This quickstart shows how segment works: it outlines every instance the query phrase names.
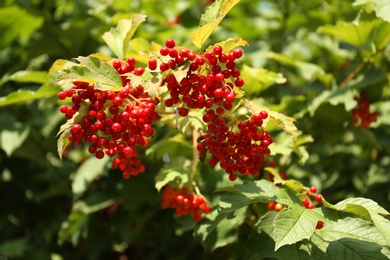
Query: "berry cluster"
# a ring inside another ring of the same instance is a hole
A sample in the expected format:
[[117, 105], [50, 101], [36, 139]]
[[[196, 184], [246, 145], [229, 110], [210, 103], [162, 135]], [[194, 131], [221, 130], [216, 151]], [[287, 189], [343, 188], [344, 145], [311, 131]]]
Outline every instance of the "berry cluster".
[[132, 175], [137, 175], [146, 169], [137, 158], [136, 146], [149, 146], [149, 139], [154, 133], [151, 123], [159, 117], [155, 111], [156, 101], [151, 98], [144, 90], [142, 86], [138, 86], [134, 87], [130, 85], [130, 81], [125, 74], [132, 73], [138, 76], [142, 75], [145, 70], [141, 67], [135, 67], [135, 58], [130, 58], [125, 62], [118, 60], [112, 61], [112, 65], [122, 77], [123, 88], [116, 92], [97, 89], [94, 85], [83, 82], [74, 82], [73, 87], [63, 91], [58, 94], [59, 99], [71, 98], [73, 104], [69, 106], [64, 105], [60, 107], [60, 111], [64, 114], [67, 119], [71, 119], [78, 113], [76, 123], [72, 125], [68, 137], [69, 142], [78, 144], [84, 141], [89, 144], [88, 151], [100, 160], [106, 155], [111, 157], [117, 156], [113, 161], [112, 168], [119, 168], [123, 173], [123, 175], [126, 179]]
[[308, 209], [312, 209], [315, 207], [310, 198], [310, 196], [314, 198], [317, 203], [321, 204], [322, 202], [322, 196], [321, 194], [317, 194], [317, 189], [315, 186], [311, 186], [305, 193], [305, 198], [301, 201], [304, 206]]
[[353, 117], [353, 121], [352, 121], [354, 125], [360, 126], [364, 128], [369, 129], [371, 123], [377, 121], [378, 113], [379, 112], [374, 112], [370, 113], [370, 104], [366, 97], [366, 94], [363, 92], [361, 92], [359, 97], [355, 97], [354, 99], [358, 102], [358, 106], [352, 110]]
[[171, 186], [167, 186], [164, 190], [162, 196], [162, 203], [161, 207], [164, 209], [171, 208], [175, 209], [176, 216], [181, 216], [189, 214], [193, 216], [195, 222], [199, 222], [204, 218], [203, 213], [207, 214], [211, 212], [211, 208], [208, 206], [206, 201], [203, 196], [195, 194], [190, 193], [187, 188], [175, 188]]
[[284, 207], [282, 204], [275, 202], [270, 202], [268, 205], [268, 209], [271, 210], [281, 211]]
[[[243, 53], [241, 49], [235, 49], [229, 53], [223, 53], [222, 47], [217, 45], [205, 53], [201, 54], [196, 54], [192, 51], [186, 48], [179, 49], [173, 39], [168, 39], [165, 44], [160, 50], [160, 60], [166, 59], [159, 64], [159, 69], [163, 72], [168, 70], [177, 68], [187, 62], [188, 64], [188, 70], [186, 76], [179, 81], [176, 78], [173, 74], [168, 74], [160, 86], [166, 85], [171, 96], [163, 101], [167, 107], [171, 107], [180, 104], [179, 115], [184, 116], [188, 115], [188, 108], [193, 109], [200, 109], [204, 108], [211, 109], [214, 105], [218, 107], [215, 112], [219, 115], [223, 114], [225, 110], [230, 110], [235, 100], [236, 96], [233, 90], [234, 86], [241, 87], [244, 85], [244, 80], [240, 76], [240, 70], [236, 69], [235, 60], [240, 58]], [[148, 63], [148, 69], [153, 70], [158, 68], [157, 59], [151, 57]]]
[[273, 141], [269, 133], [261, 128], [264, 119], [268, 117], [267, 112], [263, 111], [254, 115], [249, 119], [238, 123], [236, 132], [230, 130], [226, 121], [230, 118], [215, 115], [213, 110], [207, 110], [205, 117], [210, 115], [212, 119], [208, 124], [208, 132], [205, 134], [204, 139], [197, 147], [198, 151], [201, 152], [207, 149], [212, 156], [209, 160], [209, 164], [213, 166], [220, 162], [221, 168], [225, 170], [229, 175], [229, 179], [233, 181], [237, 178], [237, 172], [245, 176], [249, 174], [258, 176], [259, 170], [263, 167], [264, 159], [264, 155], [269, 155], [270, 151], [268, 147]]

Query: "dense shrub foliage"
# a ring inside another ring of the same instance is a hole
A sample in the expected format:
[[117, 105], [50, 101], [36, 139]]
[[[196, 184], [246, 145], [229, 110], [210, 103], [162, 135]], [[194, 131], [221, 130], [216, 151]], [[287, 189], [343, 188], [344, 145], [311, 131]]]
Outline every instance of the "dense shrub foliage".
[[10, 0], [0, 4], [0, 196], [0, 259], [321, 259], [390, 259], [390, 130], [389, 74], [390, 56], [390, 4], [385, 1], [365, 0], [291, 1], [287, 0], [153, 1], [123, 1]]

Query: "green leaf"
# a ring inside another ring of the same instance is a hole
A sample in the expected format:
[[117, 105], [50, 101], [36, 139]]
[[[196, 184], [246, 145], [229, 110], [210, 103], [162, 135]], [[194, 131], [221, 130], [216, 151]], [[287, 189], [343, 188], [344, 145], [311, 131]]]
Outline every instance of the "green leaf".
[[297, 128], [294, 123], [297, 121], [293, 118], [280, 113], [275, 111], [269, 111], [269, 120], [280, 128], [292, 136], [294, 140], [299, 136], [301, 135], [301, 133]]
[[374, 10], [376, 14], [376, 16], [381, 18], [385, 21], [390, 22], [390, 2], [389, 2], [385, 0], [356, 0], [353, 4], [353, 6], [369, 6], [370, 8], [370, 10]]
[[272, 197], [277, 193], [278, 189], [273, 183], [267, 180], [260, 180], [258, 181], [245, 181], [241, 184], [236, 185], [234, 186], [235, 190], [229, 191], [224, 194], [220, 199], [219, 203], [219, 207], [221, 212], [231, 212], [255, 202], [267, 202], [271, 201]]
[[380, 206], [374, 201], [370, 199], [364, 198], [350, 198], [340, 202], [335, 205], [330, 205], [325, 199], [323, 202], [325, 207], [331, 208], [336, 210], [350, 213], [373, 223], [377, 227], [379, 231], [388, 242], [390, 245], [390, 234], [388, 230], [390, 226], [390, 221], [383, 216], [389, 216], [390, 214], [387, 210]]
[[60, 230], [58, 234], [58, 244], [61, 245], [66, 241], [70, 239], [73, 245], [76, 246], [81, 235], [86, 236], [87, 232], [87, 230], [86, 230], [89, 218], [88, 214], [82, 212], [78, 210], [72, 210], [72, 211], [68, 217], [68, 219], [62, 223]]
[[343, 104], [346, 110], [346, 111], [350, 111], [354, 108], [356, 107], [356, 102], [354, 98], [357, 94], [356, 90], [346, 87], [344, 88], [339, 88], [332, 90], [326, 90], [313, 99], [312, 100], [308, 107], [308, 110], [311, 116], [313, 116], [318, 108], [323, 104], [328, 103], [329, 103], [334, 106], [338, 105], [339, 104]]
[[6, 78], [7, 81], [12, 81], [22, 83], [32, 83], [43, 84], [48, 82], [49, 80], [48, 73], [45, 71], [30, 71], [24, 70], [26, 71], [19, 71], [11, 75]]
[[365, 44], [369, 43], [372, 31], [379, 21], [378, 20], [366, 21], [361, 21], [356, 22], [350, 22], [340, 21], [335, 25], [327, 25], [319, 27], [317, 31], [319, 33], [328, 34], [340, 40], [355, 46], [361, 47]]
[[311, 240], [314, 245], [312, 255], [313, 259], [387, 259], [390, 255], [389, 244], [378, 231], [376, 227], [369, 222], [358, 218], [350, 218], [348, 217], [329, 224], [325, 224], [323, 228], [316, 231]]
[[40, 87], [37, 91], [33, 91], [25, 90], [20, 89], [16, 91], [11, 93], [4, 97], [0, 97], [0, 107], [9, 105], [20, 104], [39, 99], [55, 96], [58, 94], [58, 88], [54, 86], [50, 83], [48, 82]]
[[84, 161], [75, 174], [72, 184], [72, 189], [74, 200], [77, 200], [87, 189], [92, 181], [97, 177], [102, 175], [106, 170], [106, 165], [110, 159], [107, 155], [102, 159], [96, 159], [95, 157], [91, 157]]
[[38, 17], [31, 14], [28, 11], [21, 8], [16, 5], [12, 5], [12, 6], [0, 8], [0, 17], [2, 18], [0, 21], [0, 30], [2, 34], [0, 38], [0, 46], [6, 46], [10, 44], [14, 40], [19, 37], [22, 42], [26, 42], [30, 39], [32, 34], [42, 26], [44, 20], [43, 17]]
[[[22, 237], [24, 238], [13, 239], [11, 240], [9, 239], [1, 243], [0, 244], [0, 259], [2, 259], [3, 254], [9, 257], [22, 257], [25, 252], [28, 248], [28, 241], [26, 237]], [[4, 258], [4, 260], [8, 259]]]
[[271, 86], [275, 84], [282, 84], [286, 82], [286, 78], [280, 73], [276, 73], [265, 69], [259, 69], [250, 67], [244, 64], [241, 71], [241, 77], [245, 80], [245, 84], [242, 88], [246, 93], [251, 94], [257, 94], [267, 89]]
[[125, 59], [129, 43], [135, 32], [141, 23], [145, 21], [146, 17], [145, 15], [135, 14], [131, 19], [127, 20], [120, 20], [116, 28], [112, 28], [109, 32], [104, 33], [103, 38], [106, 43], [119, 59]]
[[68, 69], [74, 66], [78, 66], [78, 64], [74, 62], [68, 61], [70, 60], [59, 59], [55, 61], [49, 70], [49, 73], [50, 75], [56, 72], [66, 69]]
[[200, 241], [206, 248], [214, 249], [225, 246], [232, 243], [236, 242], [238, 239], [238, 232], [239, 228], [245, 220], [246, 213], [245, 209], [237, 210], [234, 217], [230, 218], [227, 217], [227, 214], [221, 213], [214, 211], [207, 215], [207, 217], [197, 225], [194, 231], [194, 235], [196, 239]]
[[[321, 80], [322, 80], [324, 75], [326, 75], [325, 72], [319, 65], [311, 63], [296, 60], [283, 54], [271, 52], [267, 54], [267, 57], [293, 67], [297, 69], [301, 75], [305, 80], [313, 80], [313, 78], [317, 78]], [[327, 80], [326, 82], [323, 83], [327, 83]]]
[[206, 49], [206, 51], [210, 51], [211, 50], [217, 45], [221, 46], [224, 53], [227, 53], [232, 51], [236, 48], [242, 46], [247, 46], [249, 45], [248, 42], [238, 37], [234, 37], [232, 38], [228, 38], [227, 40], [216, 43], [214, 45], [210, 46]]
[[67, 69], [61, 70], [56, 78], [57, 83], [61, 85], [75, 81], [87, 82], [91, 84], [95, 84], [95, 89], [106, 90], [111, 90], [122, 86], [122, 80], [118, 72], [109, 64], [105, 61], [101, 61], [97, 58], [93, 56], [83, 57], [80, 56], [76, 59], [81, 63], [77, 66], [73, 66]]
[[4, 150], [8, 157], [11, 157], [12, 153], [21, 146], [29, 135], [30, 131], [31, 130], [29, 126], [25, 125], [17, 125], [12, 129], [5, 129], [0, 132], [0, 140], [1, 148]]
[[191, 40], [193, 44], [197, 47], [201, 49], [206, 41], [214, 30], [230, 10], [232, 8], [240, 1], [238, 0], [217, 0], [210, 6], [202, 16], [198, 29], [191, 34]]
[[164, 90], [165, 89], [161, 87], [162, 75], [162, 73], [145, 71], [142, 75], [143, 76], [139, 76], [132, 74], [128, 74], [127, 77], [131, 80], [131, 84], [134, 88], [140, 85], [144, 87], [145, 92], [147, 92], [151, 98], [160, 96], [161, 94]]
[[317, 221], [323, 219], [323, 216], [317, 210], [307, 209], [301, 206], [302, 207], [287, 208], [278, 213], [275, 219], [274, 224], [274, 228], [275, 250], [278, 250], [281, 246], [286, 245], [290, 245], [295, 243], [304, 239], [308, 239], [314, 232], [316, 227]]
[[188, 177], [191, 172], [191, 161], [186, 159], [182, 157], [177, 157], [174, 161], [163, 166], [155, 178], [155, 186], [158, 191], [160, 191], [163, 187], [169, 183], [174, 181], [178, 181], [180, 183], [185, 183], [188, 181]]
[[380, 24], [375, 32], [373, 40], [377, 49], [382, 50], [389, 44], [390, 40], [390, 23], [388, 22], [384, 22]]

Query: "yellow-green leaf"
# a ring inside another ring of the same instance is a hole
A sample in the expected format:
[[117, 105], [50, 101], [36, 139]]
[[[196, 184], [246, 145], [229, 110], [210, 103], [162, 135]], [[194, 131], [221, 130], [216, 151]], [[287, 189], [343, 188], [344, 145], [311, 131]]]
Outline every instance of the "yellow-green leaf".
[[212, 50], [214, 46], [218, 45], [222, 47], [224, 53], [229, 52], [233, 50], [238, 47], [243, 46], [248, 46], [248, 42], [238, 37], [233, 37], [221, 42], [220, 42], [208, 47], [206, 50], [207, 51]]
[[116, 54], [119, 59], [125, 59], [129, 43], [136, 30], [140, 24], [146, 20], [146, 15], [135, 14], [131, 19], [125, 20], [120, 20], [116, 28], [112, 28], [109, 32], [104, 33], [103, 38], [112, 51]]
[[193, 44], [197, 47], [201, 49], [206, 41], [214, 30], [222, 20], [225, 16], [231, 9], [233, 7], [240, 1], [238, 0], [221, 0], [217, 1], [209, 7], [203, 15], [198, 29], [191, 34], [191, 40]]

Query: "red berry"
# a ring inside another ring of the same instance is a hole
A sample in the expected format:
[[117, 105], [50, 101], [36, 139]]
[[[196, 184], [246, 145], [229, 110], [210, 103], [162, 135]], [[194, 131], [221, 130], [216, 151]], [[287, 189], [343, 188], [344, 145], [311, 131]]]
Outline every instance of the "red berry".
[[215, 45], [213, 48], [213, 50], [215, 54], [216, 55], [220, 55], [222, 52], [222, 47], [219, 45]]
[[322, 195], [321, 194], [317, 194], [315, 198], [315, 199], [318, 203], [322, 203]]
[[165, 43], [165, 45], [166, 47], [172, 49], [170, 48], [174, 48], [176, 44], [174, 40], [172, 39], [167, 39]]
[[324, 222], [319, 220], [316, 225], [316, 229], [322, 229], [324, 225]]
[[151, 58], [148, 62], [148, 68], [151, 70], [155, 70], [157, 67], [157, 62], [156, 60]]
[[242, 87], [244, 84], [244, 80], [241, 78], [237, 78], [235, 81], [235, 85], [238, 87]]
[[187, 108], [180, 108], [178, 112], [179, 115], [183, 117], [187, 116], [189, 112]]
[[160, 54], [163, 56], [167, 56], [169, 53], [169, 48], [165, 47], [162, 47], [160, 50]]
[[241, 58], [243, 54], [242, 50], [240, 49], [234, 49], [233, 52], [233, 56], [237, 59]]
[[66, 99], [67, 96], [65, 92], [63, 91], [62, 91], [58, 93], [58, 97], [61, 101], [62, 100]]

